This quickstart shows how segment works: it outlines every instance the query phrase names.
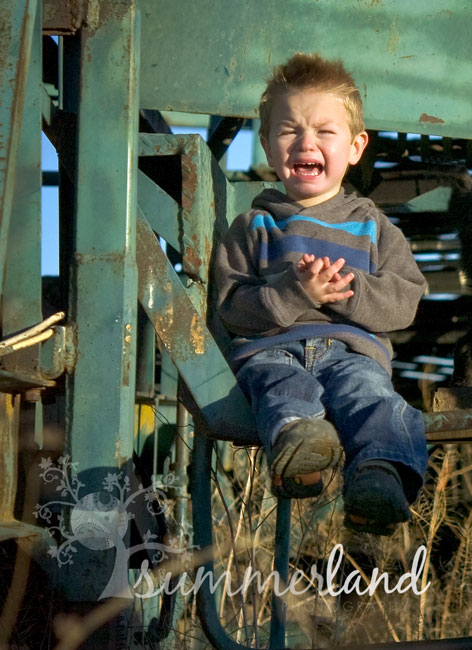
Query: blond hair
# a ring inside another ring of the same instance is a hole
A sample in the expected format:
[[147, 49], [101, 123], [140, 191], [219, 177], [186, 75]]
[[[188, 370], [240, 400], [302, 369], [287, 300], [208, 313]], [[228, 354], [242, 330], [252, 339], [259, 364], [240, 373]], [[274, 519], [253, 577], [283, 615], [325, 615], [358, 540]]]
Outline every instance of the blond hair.
[[362, 102], [359, 91], [352, 76], [345, 69], [342, 60], [328, 60], [323, 58], [316, 53], [308, 54], [297, 52], [286, 63], [275, 67], [273, 73], [261, 98], [259, 109], [261, 123], [260, 128], [260, 135], [268, 139], [270, 130], [270, 117], [275, 99], [282, 94], [309, 89], [331, 93], [337, 96], [342, 100], [347, 113], [352, 138], [365, 130], [362, 107]]

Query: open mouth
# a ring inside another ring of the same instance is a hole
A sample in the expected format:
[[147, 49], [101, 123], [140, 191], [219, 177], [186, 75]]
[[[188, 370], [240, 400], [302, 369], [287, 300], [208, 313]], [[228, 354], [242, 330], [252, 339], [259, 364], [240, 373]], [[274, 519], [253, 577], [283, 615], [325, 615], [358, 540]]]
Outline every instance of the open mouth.
[[308, 163], [295, 163], [293, 167], [294, 171], [297, 175], [313, 177], [318, 176], [322, 173], [323, 169], [323, 164], [314, 162], [312, 163], [306, 162]]

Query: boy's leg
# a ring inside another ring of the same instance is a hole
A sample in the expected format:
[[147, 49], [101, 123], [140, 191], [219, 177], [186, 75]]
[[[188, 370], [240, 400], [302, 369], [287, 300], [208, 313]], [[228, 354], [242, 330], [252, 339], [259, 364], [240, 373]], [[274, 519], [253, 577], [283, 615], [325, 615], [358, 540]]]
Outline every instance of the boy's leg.
[[265, 446], [270, 445], [274, 432], [292, 420], [303, 418], [323, 418], [325, 410], [321, 400], [322, 388], [317, 379], [304, 369], [304, 345], [300, 342], [287, 343], [284, 347], [266, 349], [252, 356], [237, 373], [238, 382], [251, 404], [255, 415], [259, 436]]
[[[238, 382], [251, 403], [256, 419], [259, 436], [266, 449], [272, 476], [279, 475], [286, 477], [301, 477], [336, 464], [340, 454], [339, 440], [333, 426], [324, 420], [324, 408], [321, 401], [322, 387], [314, 376], [305, 370], [306, 354], [304, 342], [293, 342], [280, 347], [275, 347], [259, 352], [248, 360], [237, 373]], [[308, 496], [301, 491], [299, 495], [292, 492], [291, 496]]]
[[368, 357], [347, 351], [341, 342], [335, 342], [331, 367], [317, 370], [325, 388], [324, 399], [328, 416], [337, 428], [346, 454], [344, 492], [348, 526], [355, 527], [357, 516], [358, 530], [363, 530], [362, 518], [367, 522], [366, 531], [389, 535], [395, 522], [406, 520], [409, 516], [408, 505], [414, 502], [422, 484], [427, 462], [427, 451], [422, 413], [411, 406], [394, 391], [389, 374], [376, 362]]
[[325, 389], [324, 400], [329, 418], [337, 428], [346, 455], [345, 470], [345, 479], [348, 484], [361, 461], [382, 459], [393, 463], [398, 466], [407, 479], [405, 489], [406, 495], [410, 504], [415, 500], [422, 483], [427, 464], [427, 450], [422, 413], [410, 406], [394, 389], [389, 374], [375, 361], [366, 356], [346, 351], [340, 355], [336, 362], [322, 378]]

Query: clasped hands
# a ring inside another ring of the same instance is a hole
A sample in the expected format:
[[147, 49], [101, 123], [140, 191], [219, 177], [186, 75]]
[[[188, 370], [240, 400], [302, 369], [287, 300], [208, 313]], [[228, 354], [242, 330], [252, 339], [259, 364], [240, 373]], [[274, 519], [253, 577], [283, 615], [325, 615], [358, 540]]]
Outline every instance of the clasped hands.
[[314, 302], [321, 304], [336, 302], [346, 299], [354, 295], [354, 291], [350, 290], [342, 291], [354, 278], [354, 274], [350, 272], [342, 277], [339, 272], [345, 264], [345, 260], [341, 258], [332, 263], [328, 257], [322, 257], [315, 258], [314, 254], [304, 254], [298, 262], [294, 264], [295, 274], [306, 292]]

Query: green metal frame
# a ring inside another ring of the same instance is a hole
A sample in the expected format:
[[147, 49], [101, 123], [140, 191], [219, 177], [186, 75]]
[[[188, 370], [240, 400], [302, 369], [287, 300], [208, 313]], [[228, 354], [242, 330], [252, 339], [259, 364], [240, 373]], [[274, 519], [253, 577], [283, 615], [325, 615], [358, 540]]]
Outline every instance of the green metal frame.
[[[2, 434], [0, 438], [1, 487], [0, 538], [33, 532], [14, 520], [18, 423], [21, 402], [29, 390], [49, 387], [61, 393], [59, 374], [66, 368], [65, 386], [67, 446], [89, 491], [100, 490], [105, 474], [122, 469], [132, 474], [135, 401], [155, 404], [155, 334], [162, 347], [162, 409], [175, 409], [178, 373], [188, 387], [183, 396], [197, 427], [197, 451], [202, 468], [211, 458], [211, 437], [245, 444], [257, 444], [254, 417], [222, 353], [228, 338], [214, 315], [210, 268], [215, 245], [231, 222], [269, 182], [229, 182], [208, 146], [197, 136], [138, 134], [138, 108], [185, 111], [239, 118], [255, 118], [263, 80], [274, 66], [296, 50], [317, 50], [327, 57], [343, 56], [363, 93], [367, 127], [472, 138], [470, 110], [468, 0], [409, 1], [405, 0], [329, 0], [248, 3], [242, 0], [230, 3], [148, 0], [106, 0], [99, 2], [8, 0], [2, 3], [4, 31], [0, 67], [0, 280], [2, 288], [2, 332], [4, 337], [41, 321], [40, 236], [40, 119], [51, 132], [60, 154], [62, 298], [67, 298], [67, 321], [50, 343], [2, 358], [0, 373]], [[93, 575], [88, 568], [89, 555], [80, 553], [69, 576], [63, 572], [69, 600], [95, 601], [111, 568], [105, 560]], [[47, 32], [69, 35], [60, 46], [62, 73], [57, 107], [41, 84], [41, 18]], [[180, 203], [138, 169], [138, 158], [179, 156], [182, 182]], [[425, 415], [430, 440], [470, 440], [472, 412], [463, 411]], [[210, 508], [203, 509], [210, 482], [209, 470], [194, 481], [199, 544], [211, 544]], [[286, 572], [290, 504], [283, 501], [279, 510], [277, 560]], [[185, 453], [177, 452], [179, 519], [185, 510]], [[160, 245], [157, 235], [182, 254], [183, 275], [178, 275]], [[283, 625], [274, 605], [271, 647], [284, 647]], [[199, 607], [211, 638], [213, 614], [211, 601], [202, 593]], [[41, 398], [35, 393], [37, 429], [41, 429]], [[223, 648], [229, 642], [220, 629], [214, 637]], [[138, 326], [138, 300], [147, 316]], [[211, 48], [194, 47], [197, 42], [211, 42]]]

